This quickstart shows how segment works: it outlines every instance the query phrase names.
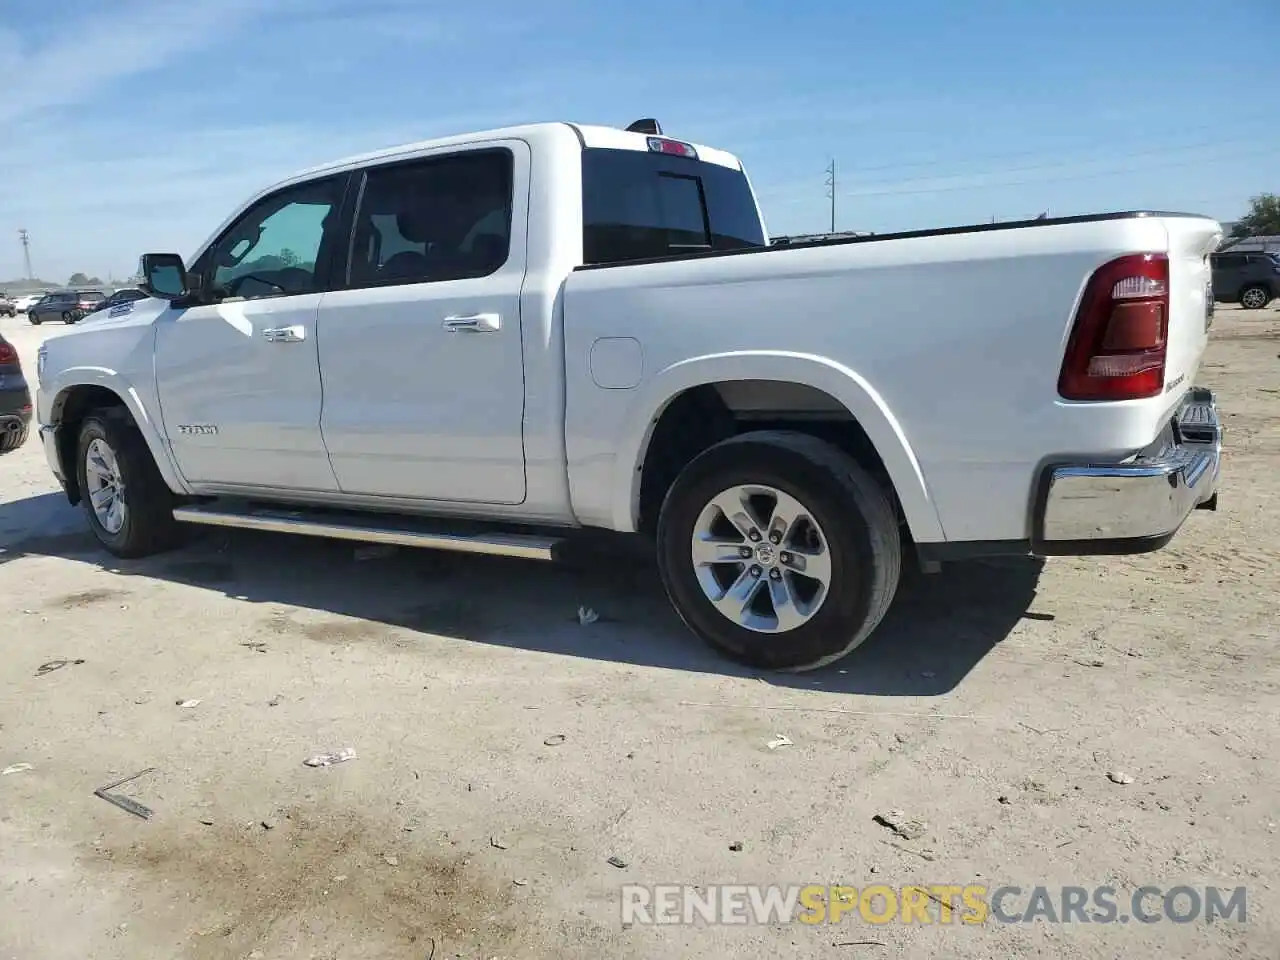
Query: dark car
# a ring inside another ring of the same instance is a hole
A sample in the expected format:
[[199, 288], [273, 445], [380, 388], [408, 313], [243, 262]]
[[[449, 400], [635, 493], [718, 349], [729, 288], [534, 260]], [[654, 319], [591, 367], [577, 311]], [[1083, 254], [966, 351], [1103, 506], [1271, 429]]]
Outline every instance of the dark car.
[[35, 326], [50, 320], [60, 320], [65, 323], [74, 323], [80, 316], [80, 294], [74, 291], [57, 291], [46, 295], [27, 310], [28, 321]]
[[1214, 299], [1222, 302], [1237, 303], [1248, 309], [1262, 309], [1280, 294], [1280, 253], [1270, 252], [1227, 252], [1212, 255], [1212, 281]]
[[125, 288], [116, 291], [92, 308], [89, 314], [96, 314], [104, 310], [109, 310], [110, 308], [148, 298], [149, 294], [137, 288]]
[[100, 291], [78, 291], [78, 309], [81, 315], [84, 315], [95, 311], [101, 307], [108, 297]]
[[17, 349], [0, 334], [0, 454], [8, 453], [20, 447], [27, 437], [32, 413], [32, 406], [29, 388], [24, 376]]

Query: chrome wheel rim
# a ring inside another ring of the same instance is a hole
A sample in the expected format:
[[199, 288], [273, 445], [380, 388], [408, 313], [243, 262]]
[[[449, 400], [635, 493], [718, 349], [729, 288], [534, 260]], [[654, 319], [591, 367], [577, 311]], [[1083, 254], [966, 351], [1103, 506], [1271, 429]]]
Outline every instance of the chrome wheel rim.
[[1251, 308], [1257, 308], [1263, 306], [1265, 301], [1264, 295], [1261, 290], [1254, 289], [1245, 292], [1242, 299], [1245, 306]]
[[759, 633], [786, 633], [805, 625], [819, 612], [829, 593], [832, 571], [829, 541], [811, 511], [791, 495], [768, 485], [745, 484], [728, 488], [713, 498], [701, 511], [693, 528], [691, 553], [695, 575], [704, 595], [720, 613], [741, 627]]
[[122, 529], [127, 518], [127, 507], [124, 499], [125, 487], [120, 474], [118, 462], [115, 453], [103, 439], [96, 438], [90, 442], [85, 455], [85, 469], [87, 492], [91, 507], [98, 522], [107, 533], [114, 535]]

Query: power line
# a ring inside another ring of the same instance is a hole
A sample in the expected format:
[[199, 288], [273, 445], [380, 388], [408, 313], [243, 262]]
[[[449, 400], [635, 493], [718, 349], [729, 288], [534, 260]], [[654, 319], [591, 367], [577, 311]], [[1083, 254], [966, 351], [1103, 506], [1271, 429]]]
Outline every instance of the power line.
[[[1001, 182], [956, 185], [941, 187], [900, 190], [889, 189], [885, 190], [853, 191], [846, 195], [864, 197], [870, 196], [917, 195], [964, 191], [970, 191], [1028, 185], [1052, 185], [1058, 183], [1102, 178], [1157, 169], [1185, 167], [1227, 159], [1237, 159], [1255, 156], [1275, 156], [1274, 147], [1245, 152], [1225, 157], [1209, 157], [1186, 161], [1167, 163], [1150, 163], [1110, 170], [1047, 178], [1026, 179]], [[921, 179], [946, 179], [940, 176], [913, 180], [895, 181], [889, 183], [904, 183], [917, 182]], [[999, 174], [975, 174], [960, 175], [960, 176], [979, 177]]]
[[[1035, 149], [1010, 152], [1004, 151], [960, 158], [949, 157], [937, 157], [927, 160], [913, 160], [905, 158], [900, 161], [876, 165], [850, 168], [853, 173], [935, 166], [946, 164], [966, 164], [996, 162], [1025, 157], [1036, 157], [1051, 153], [1069, 150], [1091, 152], [1095, 150], [1109, 150], [1113, 156], [1118, 145], [1113, 142], [1099, 142], [1092, 139], [1088, 141], [1078, 140], [1055, 144], [1048, 144]], [[1206, 125], [1198, 127], [1183, 128], [1183, 133], [1196, 133], [1218, 130], [1220, 125]], [[1151, 151], [1157, 153], [1197, 147], [1204, 144], [1197, 143], [1182, 146], [1174, 145], [1165, 146]], [[1206, 142], [1215, 145], [1223, 145], [1233, 143], [1255, 143], [1256, 137], [1232, 141], [1214, 140]], [[1122, 155], [1131, 155], [1125, 151]]]
[[[1078, 160], [1064, 161], [1060, 160], [1051, 163], [1022, 166], [995, 170], [948, 174], [944, 173], [873, 182], [869, 185], [875, 186], [879, 184], [890, 185], [903, 184], [958, 177], [1002, 176], [1012, 174], [1058, 169], [1067, 169], [1102, 162], [1098, 160]], [[1257, 145], [1256, 138], [1231, 141], [1209, 141], [1177, 147], [1169, 147], [1118, 154], [1113, 153], [1109, 159], [1121, 158], [1130, 159], [1152, 156], [1164, 156], [1174, 152], [1217, 147], [1228, 147], [1242, 145]], [[1207, 157], [1203, 160], [1220, 159], [1216, 157]], [[1275, 148], [1271, 148], [1266, 152], [1274, 152]]]
[[[1154, 169], [1174, 168], [1274, 153], [1276, 148], [1270, 147], [1229, 154], [1179, 160], [1142, 163], [1139, 167], [1126, 166], [1105, 170], [1085, 172], [1056, 177], [1023, 179], [903, 190], [893, 188], [914, 183], [963, 178], [967, 180], [1006, 176], [1012, 174], [1062, 169], [1066, 170], [1103, 162], [1099, 160], [1062, 161], [997, 170], [945, 173], [889, 180], [870, 181], [844, 195], [850, 196], [918, 195], [993, 188], [1094, 179]], [[1133, 159], [1151, 156], [1164, 157], [1172, 152], [1215, 147], [1227, 147], [1257, 143], [1256, 137], [1229, 141], [1213, 141], [1132, 152], [1127, 154], [1112, 154], [1109, 159]], [[758, 185], [759, 194], [775, 197], [774, 203], [800, 203], [804, 198], [796, 194], [789, 199], [779, 196], [795, 192], [796, 184], [792, 182], [773, 185]], [[879, 168], [853, 168], [853, 172]], [[886, 187], [882, 190], [862, 189], [867, 187]], [[884, 169], [896, 168], [887, 164]]]

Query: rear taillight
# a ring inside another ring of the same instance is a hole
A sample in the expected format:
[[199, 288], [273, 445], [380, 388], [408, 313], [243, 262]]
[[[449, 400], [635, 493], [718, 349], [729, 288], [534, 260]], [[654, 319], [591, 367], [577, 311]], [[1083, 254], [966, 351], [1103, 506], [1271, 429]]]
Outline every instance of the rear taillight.
[[1169, 262], [1165, 254], [1136, 254], [1118, 258], [1101, 266], [1089, 280], [1069, 339], [1058, 385], [1059, 393], [1064, 399], [1086, 401], [1141, 399], [1159, 395], [1163, 391], [1169, 318]]
[[16, 349], [10, 344], [6, 342], [0, 342], [0, 365], [15, 364], [20, 360]]

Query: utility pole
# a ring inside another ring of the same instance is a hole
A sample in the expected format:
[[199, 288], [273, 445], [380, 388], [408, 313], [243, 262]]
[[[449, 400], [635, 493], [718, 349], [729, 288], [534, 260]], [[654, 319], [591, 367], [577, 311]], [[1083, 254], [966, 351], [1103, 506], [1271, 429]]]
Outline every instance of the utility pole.
[[826, 185], [828, 189], [827, 195], [830, 201], [830, 232], [834, 234], [836, 231], [836, 191], [837, 187], [836, 168], [836, 163], [833, 157], [826, 171], [827, 174]]
[[34, 279], [31, 263], [29, 244], [29, 232], [25, 228], [17, 230], [23, 248], [26, 279], [30, 280]]

